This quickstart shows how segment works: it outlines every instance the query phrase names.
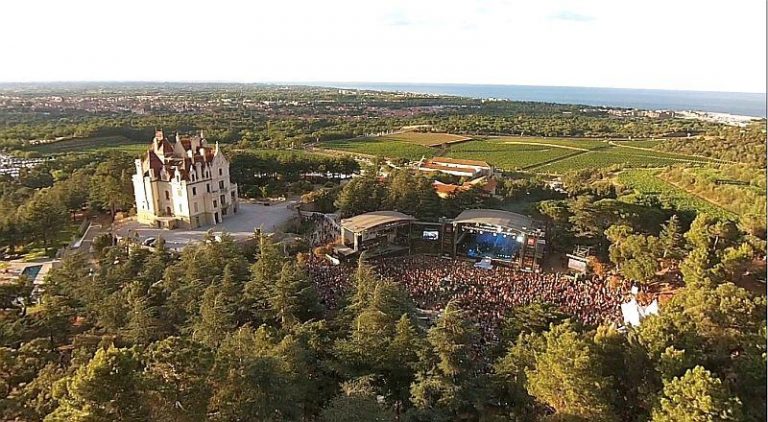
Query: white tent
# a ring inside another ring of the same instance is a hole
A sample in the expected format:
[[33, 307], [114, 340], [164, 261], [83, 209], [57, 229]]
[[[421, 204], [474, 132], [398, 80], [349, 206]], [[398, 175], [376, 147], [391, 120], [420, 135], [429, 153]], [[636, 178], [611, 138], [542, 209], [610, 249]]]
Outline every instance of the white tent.
[[633, 297], [629, 302], [621, 304], [621, 310], [623, 315], [624, 323], [633, 326], [639, 326], [642, 320], [646, 317], [652, 315], [657, 315], [659, 312], [659, 307], [656, 299], [646, 307], [643, 307], [637, 303], [636, 299]]

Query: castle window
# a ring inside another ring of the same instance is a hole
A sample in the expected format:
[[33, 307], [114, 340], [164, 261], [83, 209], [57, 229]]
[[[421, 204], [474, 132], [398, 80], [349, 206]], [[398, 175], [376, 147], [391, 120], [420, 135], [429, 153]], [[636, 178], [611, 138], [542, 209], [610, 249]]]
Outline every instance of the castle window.
[[208, 182], [206, 185], [207, 192], [209, 193], [211, 192], [210, 185]]
[[223, 175], [223, 171], [220, 167], [219, 169], [219, 176], [222, 176]]
[[170, 193], [169, 191], [165, 191], [165, 198], [166, 200], [170, 200]]
[[194, 212], [197, 213], [198, 211], [198, 203], [196, 202], [193, 203]]
[[219, 181], [219, 188], [222, 189], [224, 188], [224, 181]]
[[226, 196], [224, 195], [220, 195], [220, 201], [223, 207], [225, 205], [226, 201], [225, 202]]
[[213, 200], [213, 207], [216, 208], [217, 208], [217, 201], [215, 200]]
[[196, 187], [193, 187], [192, 190], [192, 195], [195, 196], [196, 194]]

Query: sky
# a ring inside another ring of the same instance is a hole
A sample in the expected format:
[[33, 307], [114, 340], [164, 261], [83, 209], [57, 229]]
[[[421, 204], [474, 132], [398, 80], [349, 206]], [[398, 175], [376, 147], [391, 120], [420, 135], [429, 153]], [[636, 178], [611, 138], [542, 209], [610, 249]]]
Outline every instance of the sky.
[[185, 1], [151, 0], [70, 1], [12, 0], [0, 2], [0, 82], [53, 81], [119, 81], [360, 82], [457, 83], [606, 87], [748, 92], [766, 92], [766, 2], [762, 0], [650, 0], [636, 1], [596, 0], [549, 0], [527, 1], [499, 0], [372, 0]]

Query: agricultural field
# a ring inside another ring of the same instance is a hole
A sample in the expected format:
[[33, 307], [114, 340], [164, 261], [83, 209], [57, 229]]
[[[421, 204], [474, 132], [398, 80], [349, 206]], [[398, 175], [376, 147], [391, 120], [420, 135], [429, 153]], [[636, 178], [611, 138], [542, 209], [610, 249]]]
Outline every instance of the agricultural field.
[[764, 222], [766, 217], [766, 192], [765, 171], [761, 169], [756, 169], [741, 165], [723, 165], [718, 167], [693, 168], [680, 166], [668, 168], [658, 173], [656, 177], [679, 188], [691, 194], [706, 200], [743, 217]]
[[688, 156], [654, 151], [647, 151], [635, 149], [609, 146], [605, 148], [571, 156], [554, 162], [531, 168], [530, 171], [552, 174], [560, 174], [572, 170], [579, 170], [589, 168], [604, 168], [616, 165], [622, 165], [628, 167], [666, 167], [680, 163], [698, 165], [714, 162], [705, 158]]
[[447, 133], [423, 132], [416, 132], [408, 131], [406, 132], [396, 133], [368, 139], [372, 139], [385, 141], [406, 142], [425, 146], [438, 147], [444, 144], [463, 142], [471, 140], [472, 138], [466, 136]]
[[322, 147], [333, 150], [339, 150], [366, 155], [377, 156], [381, 156], [389, 158], [402, 158], [412, 160], [418, 160], [424, 157], [432, 157], [438, 150], [414, 143], [384, 139], [384, 137], [378, 137], [376, 138], [363, 138], [331, 141], [322, 143]]
[[657, 139], [655, 140], [646, 140], [630, 141], [626, 140], [618, 141], [612, 141], [614, 144], [619, 145], [631, 147], [648, 149], [652, 149], [661, 144], [664, 140]]
[[[502, 170], [510, 171], [523, 170], [552, 174], [560, 174], [568, 171], [589, 168], [601, 168], [619, 165], [630, 167], [666, 167], [680, 163], [701, 164], [714, 163], [712, 159], [658, 151], [612, 145], [608, 141], [584, 138], [504, 137], [491, 137], [450, 144], [445, 149], [431, 148], [423, 144], [432, 142], [426, 138], [437, 136], [457, 136], [448, 134], [407, 132], [385, 136], [325, 142], [322, 147], [363, 154], [415, 160], [436, 155], [443, 155], [451, 158], [480, 160], [485, 161]], [[618, 141], [628, 143], [662, 142], [660, 141]], [[423, 134], [428, 137], [419, 139]]]
[[735, 218], [735, 214], [689, 192], [663, 180], [657, 177], [658, 170], [648, 170], [635, 169], [631, 170], [625, 170], [618, 174], [618, 182], [623, 185], [633, 189], [639, 193], [646, 194], [657, 195], [663, 200], [670, 202], [678, 209], [688, 211], [703, 212], [727, 218]]
[[452, 158], [480, 160], [488, 162], [497, 168], [509, 171], [523, 169], [549, 161], [563, 158], [581, 152], [577, 150], [539, 144], [508, 144], [500, 142], [478, 141], [473, 141], [452, 146], [445, 155]]
[[38, 152], [44, 155], [60, 154], [74, 152], [86, 152], [119, 151], [138, 154], [144, 152], [148, 146], [148, 142], [138, 142], [122, 136], [105, 136], [99, 137], [75, 138], [47, 144], [28, 146], [25, 150]]
[[518, 144], [533, 145], [541, 145], [566, 148], [581, 150], [593, 150], [603, 148], [607, 146], [607, 141], [585, 138], [557, 138], [535, 137], [509, 137], [496, 137], [488, 138], [488, 142], [512, 145]]

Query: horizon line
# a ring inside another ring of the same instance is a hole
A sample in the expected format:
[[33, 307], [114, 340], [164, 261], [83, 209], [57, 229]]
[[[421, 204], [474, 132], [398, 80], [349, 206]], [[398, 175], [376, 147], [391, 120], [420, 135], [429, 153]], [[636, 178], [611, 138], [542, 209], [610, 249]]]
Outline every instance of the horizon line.
[[[478, 86], [493, 86], [500, 87], [509, 86], [557, 88], [609, 89], [614, 90], [634, 90], [657, 91], [741, 94], [753, 94], [768, 95], [767, 91], [734, 91], [691, 89], [652, 88], [641, 88], [606, 86], [564, 85], [529, 84], [499, 83], [474, 83], [452, 82], [413, 82], [357, 81], [249, 81], [223, 80], [151, 80], [129, 79], [123, 80], [116, 79], [112, 80], [49, 80], [27, 81], [0, 81], [0, 85], [7, 85], [16, 84], [20, 85], [31, 84], [58, 84], [137, 83], [160, 84], [217, 84], [250, 85], [285, 85], [330, 88], [340, 88], [328, 84], [334, 84], [405, 85], [417, 86], [423, 85]], [[353, 88], [360, 90], [368, 90], [364, 88]]]

